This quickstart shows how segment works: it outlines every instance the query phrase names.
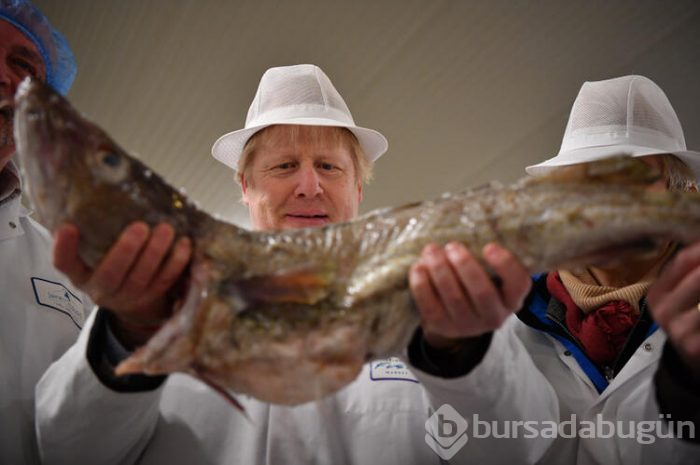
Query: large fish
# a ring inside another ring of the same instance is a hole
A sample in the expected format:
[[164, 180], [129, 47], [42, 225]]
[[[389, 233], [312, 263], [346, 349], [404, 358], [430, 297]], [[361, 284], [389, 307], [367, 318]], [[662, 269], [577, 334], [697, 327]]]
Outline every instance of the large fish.
[[641, 161], [626, 158], [579, 166], [556, 175], [524, 179], [510, 186], [491, 185], [427, 202], [371, 212], [351, 222], [314, 228], [274, 232], [252, 232], [210, 217], [157, 175], [116, 145], [104, 131], [79, 115], [63, 98], [35, 80], [21, 85], [16, 100], [16, 139], [29, 195], [41, 220], [52, 230], [68, 220], [81, 230], [80, 255], [90, 265], [96, 265], [127, 224], [140, 219], [151, 225], [166, 221], [181, 235], [191, 236], [195, 252], [189, 269], [190, 287], [183, 306], [146, 345], [117, 367], [118, 374], [188, 372], [217, 386], [273, 403], [300, 404], [336, 391], [355, 379], [365, 361], [401, 352], [420, 323], [408, 290], [407, 271], [426, 244], [460, 241], [477, 254], [487, 242], [497, 241], [513, 251], [532, 272], [592, 263], [624, 251], [670, 240], [689, 241], [700, 237], [700, 196], [693, 193], [651, 192], [644, 188], [660, 176]]

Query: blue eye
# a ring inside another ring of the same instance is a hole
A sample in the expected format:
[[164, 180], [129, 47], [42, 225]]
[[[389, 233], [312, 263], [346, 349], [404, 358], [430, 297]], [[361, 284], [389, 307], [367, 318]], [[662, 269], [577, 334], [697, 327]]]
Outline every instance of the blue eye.
[[130, 173], [130, 163], [124, 157], [120, 151], [108, 146], [93, 154], [93, 159], [90, 164], [92, 171], [96, 177], [101, 182], [112, 184], [116, 184], [123, 183], [128, 177]]
[[107, 152], [102, 155], [102, 160], [100, 161], [106, 165], [111, 167], [115, 167], [119, 166], [121, 162], [121, 158], [119, 155], [112, 152]]

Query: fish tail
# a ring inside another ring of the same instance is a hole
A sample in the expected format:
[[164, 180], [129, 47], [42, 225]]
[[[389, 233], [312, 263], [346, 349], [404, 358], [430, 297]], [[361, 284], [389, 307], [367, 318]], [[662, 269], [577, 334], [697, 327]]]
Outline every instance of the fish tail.
[[182, 318], [175, 318], [167, 323], [150, 339], [146, 345], [138, 349], [129, 357], [121, 362], [115, 369], [115, 375], [120, 376], [130, 374], [142, 373], [150, 375], [164, 374], [177, 371], [184, 371], [192, 359], [193, 347], [187, 332], [186, 323]]
[[121, 362], [119, 364], [115, 369], [115, 374], [118, 376], [122, 376], [132, 374], [145, 373], [145, 362], [144, 358], [140, 354], [141, 350], [137, 350], [137, 352], [133, 354], [129, 357]]

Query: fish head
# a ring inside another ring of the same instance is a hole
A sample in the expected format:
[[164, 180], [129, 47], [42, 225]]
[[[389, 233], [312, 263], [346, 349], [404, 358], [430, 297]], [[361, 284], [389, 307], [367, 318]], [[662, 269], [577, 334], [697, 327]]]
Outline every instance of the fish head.
[[[111, 148], [94, 128], [86, 127], [86, 122], [60, 96], [38, 81], [27, 79], [19, 86], [15, 99], [15, 135], [17, 149], [29, 196], [41, 221], [53, 229], [65, 216], [66, 208], [72, 197], [85, 193], [95, 184], [106, 178], [109, 166]], [[114, 181], [127, 176], [126, 169], [122, 166], [112, 170], [110, 176]], [[90, 170], [95, 171], [96, 176], [91, 176]], [[103, 162], [96, 162], [99, 156]]]
[[187, 202], [179, 193], [120, 147], [100, 128], [79, 114], [63, 97], [41, 82], [27, 79], [20, 86], [16, 95], [15, 128], [17, 151], [27, 192], [40, 222], [52, 231], [66, 221], [75, 224], [80, 229], [83, 260], [92, 265], [103, 255], [125, 227], [133, 221], [141, 220], [150, 225], [163, 221], [173, 222], [177, 213], [185, 207]]

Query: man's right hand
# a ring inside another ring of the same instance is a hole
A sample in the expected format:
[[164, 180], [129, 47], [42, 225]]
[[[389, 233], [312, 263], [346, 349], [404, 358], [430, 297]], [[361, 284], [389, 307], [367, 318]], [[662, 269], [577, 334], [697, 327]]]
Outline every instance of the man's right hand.
[[173, 304], [168, 292], [176, 283], [188, 264], [191, 254], [191, 242], [186, 236], [175, 241], [175, 233], [172, 226], [162, 223], [151, 230], [144, 222], [135, 222], [124, 229], [118, 239], [94, 269], [87, 266], [78, 256], [79, 230], [74, 224], [64, 224], [54, 232], [54, 266], [68, 276], [73, 283], [89, 295], [96, 304], [113, 312], [113, 331], [127, 349], [133, 349], [145, 343], [172, 312]]
[[468, 338], [475, 338], [499, 328], [509, 316], [521, 309], [531, 287], [532, 281], [526, 268], [510, 251], [494, 243], [486, 245], [482, 254], [485, 262], [493, 269], [500, 280], [500, 285], [496, 284], [472, 253], [461, 244], [451, 243], [442, 248], [432, 243], [425, 247], [419, 260], [411, 267], [409, 275], [410, 287], [422, 320], [421, 324], [426, 342], [435, 349], [443, 349], [454, 346], [456, 342]]

